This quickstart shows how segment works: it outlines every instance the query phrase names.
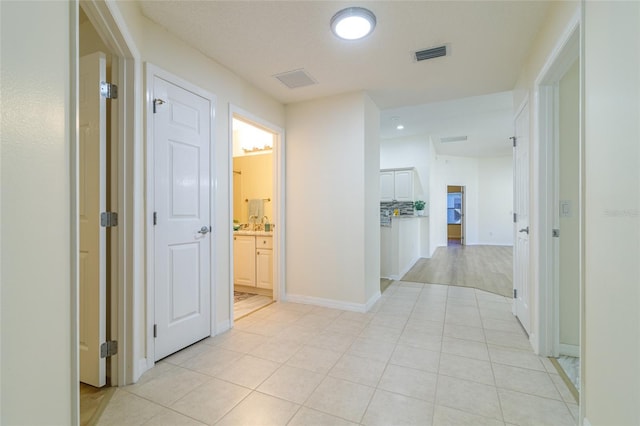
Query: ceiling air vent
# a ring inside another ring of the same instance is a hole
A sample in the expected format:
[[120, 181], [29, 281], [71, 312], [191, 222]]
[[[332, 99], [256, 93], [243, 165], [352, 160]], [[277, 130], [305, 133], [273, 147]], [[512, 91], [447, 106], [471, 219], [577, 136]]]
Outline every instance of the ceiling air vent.
[[443, 46], [427, 49], [415, 52], [415, 57], [416, 61], [421, 61], [435, 58], [445, 56], [447, 55], [447, 45]]
[[459, 142], [465, 141], [468, 139], [467, 136], [454, 136], [452, 137], [444, 137], [440, 139], [441, 144], [442, 143]]
[[313, 85], [318, 83], [308, 74], [302, 69], [297, 69], [299, 70], [290, 71], [274, 75], [273, 77], [277, 79], [290, 89], [298, 88]]

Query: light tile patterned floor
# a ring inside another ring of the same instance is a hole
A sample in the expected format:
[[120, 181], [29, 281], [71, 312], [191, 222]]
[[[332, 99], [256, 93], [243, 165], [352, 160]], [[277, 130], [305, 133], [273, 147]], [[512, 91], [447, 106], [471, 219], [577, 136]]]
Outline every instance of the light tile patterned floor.
[[397, 282], [391, 285], [371, 311], [364, 314], [291, 303], [276, 303], [237, 322], [233, 330], [194, 345], [160, 362], [134, 385], [118, 389], [100, 420], [100, 425], [402, 425], [536, 425], [577, 425], [578, 406], [550, 362], [533, 354], [526, 338], [512, 314], [510, 299], [471, 288]]

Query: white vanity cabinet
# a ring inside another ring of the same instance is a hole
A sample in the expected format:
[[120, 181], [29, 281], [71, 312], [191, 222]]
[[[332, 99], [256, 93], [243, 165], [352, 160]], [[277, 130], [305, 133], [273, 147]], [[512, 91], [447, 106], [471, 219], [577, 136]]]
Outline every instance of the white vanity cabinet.
[[380, 171], [380, 202], [403, 201], [414, 201], [414, 176], [415, 170], [412, 168], [407, 168], [405, 169], [388, 169]]
[[256, 246], [256, 240], [255, 236], [237, 235], [234, 238], [234, 284], [255, 287], [256, 285], [256, 264], [255, 260]]
[[273, 245], [271, 236], [251, 235], [234, 235], [234, 284], [265, 289], [273, 289]]

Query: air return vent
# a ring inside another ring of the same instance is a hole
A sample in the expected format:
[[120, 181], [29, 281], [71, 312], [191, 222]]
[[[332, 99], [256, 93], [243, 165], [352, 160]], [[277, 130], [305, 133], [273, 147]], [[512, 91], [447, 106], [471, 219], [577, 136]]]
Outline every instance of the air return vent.
[[435, 58], [445, 56], [447, 55], [447, 45], [443, 46], [427, 49], [415, 52], [415, 61], [421, 61]]
[[440, 139], [441, 144], [442, 143], [459, 142], [465, 141], [468, 139], [467, 136], [454, 136], [452, 137], [444, 137]]
[[299, 70], [290, 71], [278, 74], [273, 76], [281, 82], [286, 86], [291, 89], [303, 87], [313, 85], [317, 83], [313, 78], [302, 69], [297, 69]]

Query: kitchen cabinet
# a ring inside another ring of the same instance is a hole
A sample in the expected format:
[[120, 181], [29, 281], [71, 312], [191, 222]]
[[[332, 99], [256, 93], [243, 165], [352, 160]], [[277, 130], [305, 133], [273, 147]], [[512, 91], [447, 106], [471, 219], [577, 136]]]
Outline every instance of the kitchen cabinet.
[[234, 284], [255, 287], [256, 285], [256, 264], [255, 260], [256, 246], [255, 244], [256, 240], [255, 236], [245, 236], [239, 235], [234, 237]]
[[273, 289], [273, 248], [271, 236], [236, 235], [234, 238], [234, 284], [265, 289]]
[[380, 175], [380, 199], [382, 202], [401, 201], [414, 201], [414, 168], [409, 168], [407, 169], [403, 169], [381, 170]]

